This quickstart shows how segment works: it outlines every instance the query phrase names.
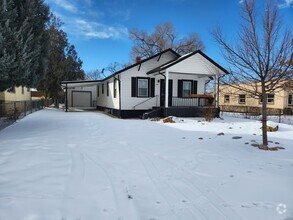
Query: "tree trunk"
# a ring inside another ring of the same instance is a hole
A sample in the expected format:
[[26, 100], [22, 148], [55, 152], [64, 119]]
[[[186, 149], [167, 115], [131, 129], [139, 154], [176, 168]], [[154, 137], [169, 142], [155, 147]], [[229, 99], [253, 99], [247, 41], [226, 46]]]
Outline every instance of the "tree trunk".
[[265, 89], [265, 84], [263, 83], [261, 84], [262, 90], [262, 135], [263, 145], [268, 145], [267, 128], [267, 95]]

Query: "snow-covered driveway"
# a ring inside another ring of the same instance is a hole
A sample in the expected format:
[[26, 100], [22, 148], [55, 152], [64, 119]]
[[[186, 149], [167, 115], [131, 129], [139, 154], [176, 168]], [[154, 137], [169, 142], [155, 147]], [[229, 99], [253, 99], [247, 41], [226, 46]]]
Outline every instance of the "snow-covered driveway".
[[[250, 145], [261, 140], [258, 122], [240, 119], [215, 120], [213, 123], [199, 122], [194, 119], [184, 119], [181, 123], [167, 124], [145, 120], [123, 120], [112, 118], [98, 112], [74, 112], [66, 113], [58, 110], [46, 109], [30, 115], [0, 132], [0, 220], [140, 220], [167, 220], [180, 219], [184, 220], [203, 219], [219, 220], [224, 219], [293, 219], [293, 126], [287, 125], [280, 126], [280, 131], [269, 136], [272, 143], [284, 146], [285, 150], [274, 152], [262, 151]], [[242, 139], [231, 139], [239, 135]], [[218, 137], [218, 132], [226, 134]]]

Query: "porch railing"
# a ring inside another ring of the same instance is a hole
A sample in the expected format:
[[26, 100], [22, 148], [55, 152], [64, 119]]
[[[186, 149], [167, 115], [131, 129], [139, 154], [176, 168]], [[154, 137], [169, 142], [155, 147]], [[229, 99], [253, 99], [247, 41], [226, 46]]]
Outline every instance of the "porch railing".
[[197, 106], [202, 107], [206, 106], [210, 106], [212, 105], [212, 101], [211, 98], [201, 97], [190, 97], [186, 98], [176, 97], [172, 97], [172, 106], [176, 107], [180, 107]]

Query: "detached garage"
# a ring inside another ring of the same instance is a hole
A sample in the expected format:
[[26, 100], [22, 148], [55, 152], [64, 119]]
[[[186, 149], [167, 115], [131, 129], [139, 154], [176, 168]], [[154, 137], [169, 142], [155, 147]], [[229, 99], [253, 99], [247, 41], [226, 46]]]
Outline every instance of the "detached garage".
[[73, 90], [71, 91], [72, 93], [71, 97], [72, 99], [72, 107], [92, 107], [92, 91], [77, 91]]
[[65, 90], [66, 95], [65, 96], [66, 107], [70, 108], [91, 109], [96, 108], [97, 92], [97, 84], [101, 81], [98, 80], [94, 81], [68, 81], [62, 82], [62, 85]]

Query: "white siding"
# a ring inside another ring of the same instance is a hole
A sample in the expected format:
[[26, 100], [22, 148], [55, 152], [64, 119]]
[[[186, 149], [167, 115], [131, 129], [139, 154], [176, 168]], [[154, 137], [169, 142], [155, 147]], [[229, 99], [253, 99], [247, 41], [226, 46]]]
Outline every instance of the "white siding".
[[[114, 98], [114, 77], [109, 78], [111, 79], [106, 80], [103, 82], [98, 84], [99, 92], [99, 96], [97, 96], [97, 106], [108, 108], [117, 109], [119, 109], [119, 83], [117, 79], [116, 82], [116, 90], [117, 90], [116, 94], [116, 98]], [[109, 83], [109, 94], [107, 97], [107, 83]], [[102, 86], [104, 83], [104, 94], [102, 94]], [[118, 77], [117, 74], [116, 77]], [[123, 74], [125, 74], [124, 72]]]
[[[121, 74], [121, 80], [122, 84], [121, 88], [122, 104], [122, 110], [134, 110], [134, 108], [132, 107], [136, 106], [135, 110], [144, 109], [149, 109], [156, 105], [156, 98], [151, 99], [150, 98], [143, 98], [131, 97], [131, 77], [150, 77], [154, 78], [154, 76], [152, 75], [146, 75], [147, 72], [168, 62], [174, 59], [175, 58], [173, 53], [163, 53], [160, 58], [158, 62], [158, 57], [156, 57], [141, 64], [140, 69], [138, 72], [139, 66], [139, 65], [132, 68], [126, 71]], [[155, 95], [159, 95], [159, 86], [158, 79], [164, 78], [160, 75], [155, 77]], [[148, 99], [150, 99], [149, 101], [137, 106], [136, 105], [145, 101]], [[159, 98], [158, 100], [158, 106], [159, 104]]]
[[202, 74], [216, 75], [218, 73], [217, 72], [221, 74], [225, 74], [225, 73], [208, 60], [200, 54], [197, 53], [176, 64], [169, 68], [169, 71], [172, 72], [178, 72]]

